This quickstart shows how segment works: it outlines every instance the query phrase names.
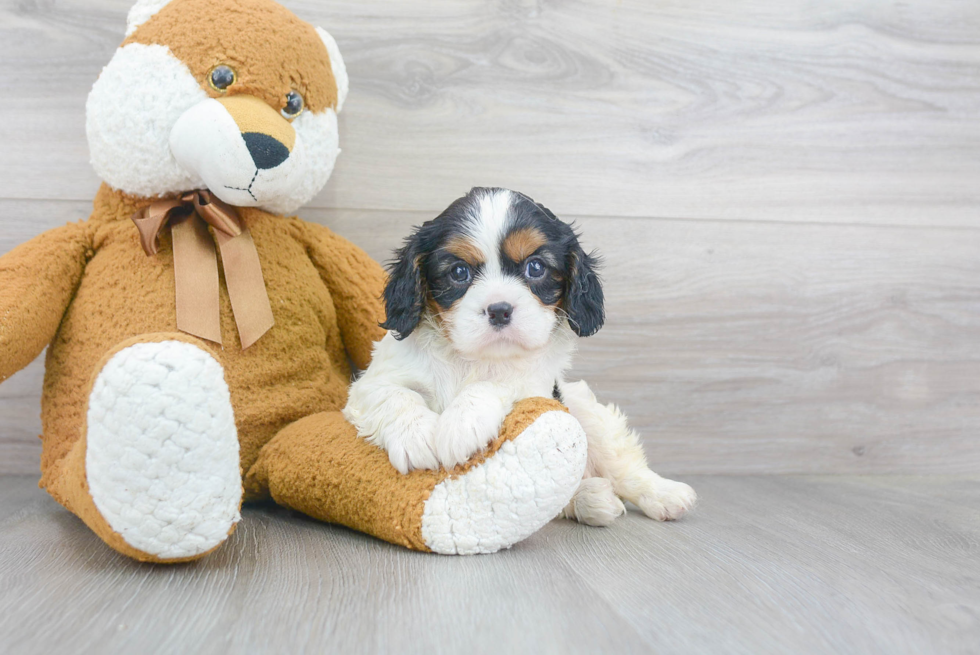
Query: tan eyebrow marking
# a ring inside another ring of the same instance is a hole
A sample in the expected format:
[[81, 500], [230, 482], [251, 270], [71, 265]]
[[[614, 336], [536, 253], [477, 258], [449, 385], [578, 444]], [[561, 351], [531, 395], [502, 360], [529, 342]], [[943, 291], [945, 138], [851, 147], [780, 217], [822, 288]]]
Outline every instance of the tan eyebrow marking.
[[482, 252], [475, 243], [464, 237], [454, 237], [445, 244], [444, 249], [472, 266], [478, 266], [484, 263], [484, 256]]
[[547, 239], [541, 231], [535, 228], [522, 228], [509, 233], [503, 243], [503, 251], [511, 260], [518, 263], [530, 256], [542, 246], [547, 243]]

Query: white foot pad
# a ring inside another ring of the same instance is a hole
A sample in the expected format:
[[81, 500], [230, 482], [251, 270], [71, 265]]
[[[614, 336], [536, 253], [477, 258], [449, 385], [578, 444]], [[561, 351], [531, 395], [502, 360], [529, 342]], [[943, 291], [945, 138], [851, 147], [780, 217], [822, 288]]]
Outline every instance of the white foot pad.
[[578, 487], [585, 469], [587, 450], [586, 434], [578, 422], [567, 412], [552, 411], [541, 415], [517, 438], [505, 443], [495, 455], [458, 478], [446, 480], [437, 485], [426, 502], [422, 519], [422, 536], [430, 549], [441, 554], [467, 554], [490, 553], [509, 547], [534, 533], [562, 511]]
[[132, 547], [162, 559], [176, 559], [201, 555], [224, 541], [233, 525], [240, 520], [239, 510], [242, 494], [238, 441], [230, 397], [221, 366], [204, 350], [180, 341], [135, 344], [114, 355], [98, 375], [88, 404], [86, 469], [89, 488], [96, 506], [109, 525]]

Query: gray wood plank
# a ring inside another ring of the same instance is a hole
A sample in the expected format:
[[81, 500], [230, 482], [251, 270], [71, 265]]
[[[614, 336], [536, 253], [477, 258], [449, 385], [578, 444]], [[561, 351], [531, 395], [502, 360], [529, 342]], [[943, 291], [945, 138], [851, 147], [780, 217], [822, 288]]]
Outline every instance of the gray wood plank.
[[[523, 546], [494, 558], [453, 558], [425, 555], [396, 548], [342, 528], [327, 526], [274, 506], [246, 509], [246, 521], [217, 554], [193, 565], [169, 567], [139, 565], [108, 550], [83, 524], [36, 490], [26, 513], [23, 509], [4, 521], [0, 542], [0, 640], [6, 653], [59, 652], [86, 653], [132, 652], [153, 653], [492, 652], [598, 652], [608, 647], [618, 652], [644, 652], [648, 647], [612, 606], [592, 598], [578, 576], [543, 552]], [[544, 612], [558, 601], [567, 612]], [[21, 477], [22, 487], [33, 483]]]
[[511, 550], [487, 557], [453, 558], [416, 554], [273, 506], [246, 506], [242, 526], [217, 553], [196, 564], [170, 567], [139, 565], [113, 553], [26, 478], [0, 478], [0, 574], [0, 641], [9, 653], [224, 652], [590, 653], [594, 652], [867, 653], [971, 653], [980, 639], [980, 481], [962, 477], [695, 477], [688, 480], [701, 492], [702, 502], [695, 514], [675, 524], [659, 524], [633, 512], [604, 530], [558, 520]]
[[[585, 247], [597, 247], [604, 256], [608, 322], [596, 337], [581, 340], [574, 373], [590, 382], [603, 400], [619, 403], [643, 435], [654, 465], [672, 472], [783, 473], [974, 473], [980, 464], [980, 230], [753, 222], [689, 221], [580, 217]], [[41, 364], [37, 363], [0, 387], [0, 466], [9, 473], [37, 471], [38, 402], [41, 385]], [[302, 216], [327, 225], [364, 247], [374, 258], [384, 261], [412, 226], [430, 217], [427, 213], [305, 210]], [[0, 212], [12, 206], [36, 228], [75, 219], [86, 210], [77, 203], [0, 201]]]
[[43, 379], [43, 358], [38, 358], [28, 368], [13, 376], [0, 386], [0, 474], [28, 474], [39, 473], [41, 445], [40, 397]]
[[[459, 1], [389, 3], [377, 0], [324, 2], [286, 1], [300, 16], [331, 29], [345, 54], [353, 85], [341, 122], [343, 153], [329, 188], [313, 203], [319, 207], [435, 210], [474, 184], [511, 186], [546, 199], [562, 214], [958, 225], [977, 225], [980, 202], [980, 5], [970, 0], [914, 0], [889, 9], [872, 0], [824, 4], [818, 12], [805, 0], [740, 4], [709, 0], [695, 4], [597, 0], [570, 3]], [[29, 3], [0, 1], [0, 87], [19, 101], [0, 107], [0, 134], [6, 155], [0, 159], [0, 198], [90, 199], [97, 182], [87, 163], [83, 116], [86, 92], [121, 39], [128, 0]]]
[[975, 653], [980, 634], [980, 481], [959, 479], [830, 477], [801, 479], [775, 476], [752, 478], [696, 478], [702, 506], [689, 520], [666, 526], [670, 538], [650, 540], [651, 526], [637, 517], [621, 525], [612, 547], [567, 523], [556, 522], [550, 544], [562, 552], [562, 562], [575, 566], [598, 597], [618, 605], [637, 631], [657, 645], [657, 652], [794, 653]]

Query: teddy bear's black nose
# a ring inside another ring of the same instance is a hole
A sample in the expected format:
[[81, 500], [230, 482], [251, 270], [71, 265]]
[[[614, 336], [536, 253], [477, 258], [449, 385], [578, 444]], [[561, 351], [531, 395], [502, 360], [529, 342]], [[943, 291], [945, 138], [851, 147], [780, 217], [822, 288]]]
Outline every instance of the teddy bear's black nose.
[[257, 132], [245, 132], [242, 136], [255, 165], [259, 169], [270, 169], [276, 167], [287, 159], [290, 153], [286, 146], [271, 136]]

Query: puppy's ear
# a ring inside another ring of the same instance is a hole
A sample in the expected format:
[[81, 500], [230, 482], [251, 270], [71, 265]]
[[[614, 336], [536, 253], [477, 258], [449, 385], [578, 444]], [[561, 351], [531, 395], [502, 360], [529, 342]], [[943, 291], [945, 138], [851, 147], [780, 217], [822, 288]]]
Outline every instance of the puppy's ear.
[[576, 239], [569, 251], [568, 260], [569, 278], [567, 282], [564, 300], [564, 308], [568, 316], [570, 326], [575, 333], [582, 337], [593, 336], [604, 324], [604, 297], [602, 287], [597, 272], [600, 263], [597, 255], [585, 253]]
[[421, 268], [422, 255], [418, 229], [406, 241], [402, 248], [396, 252], [396, 258], [388, 265], [388, 280], [383, 294], [386, 311], [386, 320], [379, 325], [386, 330], [391, 330], [396, 339], [400, 340], [410, 335], [417, 326], [421, 318], [425, 297], [425, 291]]

